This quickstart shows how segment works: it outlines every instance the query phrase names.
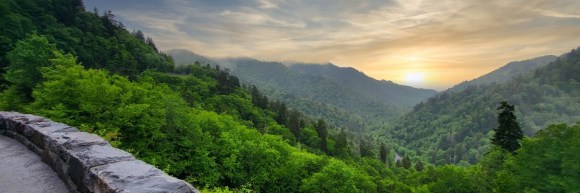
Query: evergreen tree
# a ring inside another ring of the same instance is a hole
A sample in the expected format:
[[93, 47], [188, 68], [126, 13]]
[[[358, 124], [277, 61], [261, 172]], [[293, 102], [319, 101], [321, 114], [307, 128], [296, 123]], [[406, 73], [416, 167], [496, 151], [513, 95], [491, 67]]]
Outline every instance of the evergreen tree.
[[396, 167], [402, 167], [402, 164], [400, 160], [396, 160], [396, 165], [395, 163]]
[[361, 157], [373, 157], [374, 155], [372, 151], [372, 145], [369, 141], [365, 139], [361, 139], [360, 141], [359, 148]]
[[381, 162], [386, 164], [387, 163], [388, 151], [385, 144], [383, 143], [381, 143], [379, 155], [379, 158]]
[[509, 105], [506, 101], [502, 101], [497, 109], [502, 111], [498, 115], [498, 128], [494, 129], [495, 133], [494, 137], [492, 139], [492, 143], [513, 154], [515, 154], [515, 151], [521, 147], [520, 142], [523, 137], [523, 133], [521, 128], [514, 114], [514, 105]]
[[403, 157], [402, 162], [402, 167], [406, 169], [407, 169], [411, 168], [412, 164], [409, 157], [407, 155]]
[[328, 131], [326, 123], [323, 119], [319, 119], [315, 127], [317, 133], [321, 140], [320, 145], [321, 150], [325, 152], [326, 153], [328, 153], [328, 147], [327, 143]]
[[420, 172], [421, 171], [424, 169], [424, 165], [423, 165], [422, 161], [418, 160], [416, 164], [415, 165], [415, 170]]
[[339, 134], [336, 136], [334, 150], [334, 155], [339, 156], [343, 156], [343, 157], [347, 156], [349, 152], [348, 145], [347, 135], [345, 131], [343, 130], [341, 130]]

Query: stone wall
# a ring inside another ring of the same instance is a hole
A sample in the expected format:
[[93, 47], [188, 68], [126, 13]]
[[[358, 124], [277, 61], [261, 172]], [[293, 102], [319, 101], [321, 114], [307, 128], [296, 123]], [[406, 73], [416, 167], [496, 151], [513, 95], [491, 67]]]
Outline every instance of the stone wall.
[[138, 160], [130, 154], [122, 150], [112, 147], [107, 141], [96, 135], [80, 131], [76, 128], [41, 117], [13, 112], [0, 112], [0, 134], [13, 138], [25, 145], [32, 151], [41, 156], [42, 160], [52, 168], [66, 184], [72, 192], [93, 192], [97, 193], [130, 192], [142, 193], [153, 192], [189, 193], [198, 191], [186, 182], [167, 175], [162, 171], [142, 161]]

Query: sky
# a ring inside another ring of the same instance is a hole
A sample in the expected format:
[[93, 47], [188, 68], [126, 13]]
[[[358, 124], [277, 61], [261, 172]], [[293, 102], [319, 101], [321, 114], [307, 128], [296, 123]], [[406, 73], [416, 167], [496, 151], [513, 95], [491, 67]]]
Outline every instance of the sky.
[[476, 78], [513, 61], [523, 60], [545, 55], [560, 55], [580, 46], [580, 1], [574, 0], [368, 0], [205, 0], [85, 0], [86, 10], [111, 10], [118, 21], [122, 22], [128, 30], [140, 30], [153, 39], [160, 50], [185, 49], [210, 57], [250, 57], [267, 61], [318, 63], [330, 62], [338, 66], [353, 67], [376, 79], [392, 80], [397, 83], [423, 88], [442, 90], [464, 81]]

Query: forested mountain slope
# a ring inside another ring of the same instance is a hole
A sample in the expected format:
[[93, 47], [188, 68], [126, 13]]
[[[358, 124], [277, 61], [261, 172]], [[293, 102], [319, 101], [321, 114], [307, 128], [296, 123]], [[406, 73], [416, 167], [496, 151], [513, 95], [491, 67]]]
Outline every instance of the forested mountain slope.
[[419, 89], [407, 86], [396, 84], [390, 81], [380, 80], [376, 80], [353, 68], [349, 67], [339, 67], [329, 63], [327, 64], [293, 64], [289, 65], [290, 69], [303, 74], [315, 76], [321, 76], [330, 79], [357, 91], [402, 109], [408, 109], [427, 98], [436, 94], [436, 91], [429, 89]]
[[496, 127], [496, 108], [499, 102], [505, 100], [516, 105], [516, 112], [526, 135], [531, 135], [550, 124], [562, 122], [573, 123], [580, 121], [580, 71], [580, 51], [576, 49], [562, 56], [545, 66], [528, 73], [517, 76], [510, 81], [500, 84], [495, 84], [468, 86], [465, 90], [457, 92], [451, 91], [445, 91], [415, 106], [413, 111], [401, 117], [392, 128], [384, 131], [383, 135], [391, 137], [404, 147], [414, 150], [421, 156], [430, 161], [437, 164], [466, 162], [475, 163], [485, 153], [489, 150], [489, 132]]
[[[397, 177], [381, 179], [377, 170], [384, 174], [392, 171], [375, 158], [362, 158], [351, 151], [352, 145], [346, 133], [329, 131], [324, 119], [313, 120], [298, 111], [286, 109], [286, 104], [266, 99], [254, 86], [249, 90], [241, 87], [238, 78], [221, 68], [192, 64], [173, 70], [172, 60], [156, 50], [151, 40], [143, 37], [141, 32], [130, 33], [107, 12], [103, 15], [84, 11], [81, 0], [59, 1], [7, 0], [0, 2], [3, 16], [0, 30], [12, 30], [25, 24], [32, 24], [21, 34], [2, 33], [2, 40], [7, 42], [2, 52], [3, 82], [0, 88], [0, 110], [12, 110], [41, 115], [102, 136], [114, 145], [127, 151], [170, 174], [185, 180], [206, 191], [224, 191], [285, 192], [319, 192], [323, 191], [376, 192], [379, 187], [383, 189]], [[56, 36], [52, 32], [75, 31], [89, 24], [98, 27], [90, 34]], [[94, 44], [75, 42], [84, 38], [93, 38], [97, 40]], [[364, 170], [375, 167], [373, 177]], [[88, 46], [97, 51], [107, 51], [94, 53], [85, 50]], [[341, 183], [327, 183], [329, 178]], [[335, 176], [336, 170], [341, 175]], [[70, 19], [76, 20], [67, 24]]]
[[519, 75], [529, 73], [539, 68], [543, 67], [557, 59], [557, 57], [552, 55], [549, 55], [521, 61], [517, 61], [511, 62], [493, 71], [475, 79], [468, 81], [463, 82], [447, 90], [454, 91], [461, 91], [466, 89], [467, 87], [477, 85], [485, 85], [493, 83], [503, 83], [507, 82], [511, 80]]
[[171, 72], [173, 68], [172, 58], [164, 54], [159, 53], [152, 39], [147, 37], [140, 31], [130, 32], [124, 29], [123, 24], [115, 20], [115, 16], [109, 11], [102, 13], [84, 11], [83, 1], [74, 0], [21, 0], [17, 1], [8, 0], [0, 2], [0, 57], [0, 71], [5, 71], [8, 62], [6, 56], [7, 52], [13, 49], [18, 41], [32, 33], [43, 34], [49, 41], [54, 43], [59, 50], [76, 55], [84, 67], [104, 69], [134, 78], [141, 72], [147, 69], [154, 69], [166, 72]]
[[182, 61], [200, 61], [200, 63], [209, 62], [232, 69], [232, 73], [239, 77], [244, 82], [260, 87], [270, 97], [287, 103], [290, 108], [297, 109], [315, 117], [323, 117], [335, 125], [352, 131], [361, 132], [370, 125], [381, 125], [403, 112], [407, 111], [411, 106], [436, 93], [434, 90], [420, 89], [399, 85], [386, 81], [377, 81], [352, 68], [341, 68], [331, 64], [323, 65], [314, 64], [310, 65], [300, 64], [287, 65], [277, 62], [264, 62], [249, 58], [205, 60], [207, 58], [191, 52], [188, 57], [184, 50], [172, 50], [167, 52], [174, 57], [177, 65]]
[[[144, 37], [141, 32], [130, 33], [107, 12], [103, 15], [84, 11], [81, 0], [0, 0], [0, 20], [3, 78], [0, 89], [0, 110], [15, 110], [44, 116], [101, 136], [115, 146], [123, 149], [170, 174], [187, 181], [204, 192], [302, 192], [309, 193], [332, 192], [492, 192], [578, 192], [578, 175], [580, 126], [562, 124], [550, 126], [531, 138], [524, 138], [516, 156], [495, 147], [476, 166], [462, 167], [452, 165], [434, 166], [406, 155], [397, 163], [392, 163], [393, 148], [382, 143], [379, 149], [362, 142], [358, 147], [354, 147], [352, 137], [345, 132], [333, 132], [323, 119], [314, 120], [296, 110], [288, 109], [285, 103], [269, 99], [255, 87], [243, 88], [238, 78], [222, 68], [196, 63], [183, 65], [172, 70], [171, 59], [156, 50], [152, 40]], [[578, 96], [578, 53], [575, 51], [543, 70], [522, 79], [550, 88], [552, 92], [540, 96], [564, 99], [568, 96]], [[538, 112], [543, 113], [542, 108], [561, 108], [547, 102]], [[511, 87], [507, 90], [498, 88], [498, 92], [520, 92]], [[78, 29], [84, 30], [93, 25], [95, 31], [79, 33]], [[313, 80], [328, 81], [317, 75]], [[434, 104], [427, 102], [417, 109]], [[579, 109], [569, 102], [571, 110]], [[96, 41], [78, 43], [83, 39]], [[459, 117], [456, 121], [471, 120]], [[544, 168], [537, 171], [529, 168]]]

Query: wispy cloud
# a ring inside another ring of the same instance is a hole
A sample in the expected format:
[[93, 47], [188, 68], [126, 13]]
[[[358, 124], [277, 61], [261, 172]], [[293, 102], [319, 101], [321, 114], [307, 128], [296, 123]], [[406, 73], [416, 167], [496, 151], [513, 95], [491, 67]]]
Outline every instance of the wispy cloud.
[[427, 82], [416, 86], [442, 88], [483, 74], [513, 60], [520, 60], [546, 54], [559, 54], [580, 45], [580, 2], [576, 0], [547, 1], [543, 0], [515, 0], [511, 1], [497, 0], [486, 1], [472, 0], [444, 0], [438, 1], [416, 0], [375, 0], [353, 1], [297, 0], [266, 0], [194, 1], [178, 0], [142, 1], [89, 0], [85, 3], [90, 6], [96, 5], [101, 9], [111, 9], [127, 26], [141, 29], [155, 40], [161, 49], [183, 48], [211, 56], [244, 56], [267, 60], [314, 62], [326, 62], [331, 61], [343, 66], [353, 66], [376, 78], [402, 81], [405, 72], [421, 71], [428, 75]]

